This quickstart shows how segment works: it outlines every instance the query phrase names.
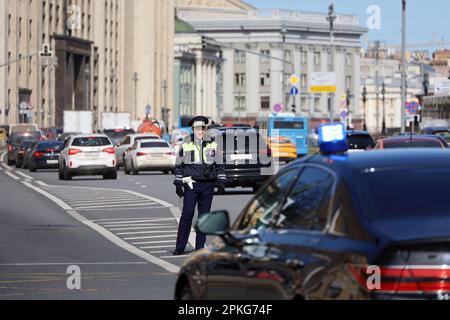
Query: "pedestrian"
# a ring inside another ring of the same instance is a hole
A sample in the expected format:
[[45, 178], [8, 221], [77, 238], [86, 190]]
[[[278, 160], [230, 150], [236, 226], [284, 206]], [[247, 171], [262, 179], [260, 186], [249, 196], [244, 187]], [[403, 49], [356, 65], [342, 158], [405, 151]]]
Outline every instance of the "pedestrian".
[[[209, 122], [208, 118], [200, 116], [192, 119], [189, 124], [193, 129], [193, 135], [187, 137], [181, 147], [178, 153], [175, 171], [175, 179], [176, 193], [180, 198], [184, 198], [183, 205], [183, 209], [179, 226], [176, 248], [173, 255], [184, 255], [191, 230], [196, 207], [198, 206], [198, 217], [210, 212], [214, 194], [214, 190], [216, 185], [220, 188], [224, 188], [226, 184], [225, 168], [223, 162], [223, 153], [213, 138], [206, 136], [206, 132]], [[197, 233], [196, 239], [195, 250], [199, 250], [205, 247], [206, 239], [206, 235]]]

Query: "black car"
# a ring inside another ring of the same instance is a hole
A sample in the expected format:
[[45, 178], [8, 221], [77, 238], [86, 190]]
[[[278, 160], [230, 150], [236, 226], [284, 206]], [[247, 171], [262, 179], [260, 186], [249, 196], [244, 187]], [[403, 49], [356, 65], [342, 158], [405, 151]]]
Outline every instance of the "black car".
[[33, 143], [29, 145], [27, 149], [25, 151], [23, 158], [22, 168], [28, 170], [29, 168], [30, 159], [34, 148], [39, 141], [34, 141]]
[[351, 151], [363, 151], [370, 150], [374, 149], [375, 145], [375, 142], [373, 138], [368, 132], [364, 131], [348, 131], [347, 134], [347, 138], [350, 152]]
[[15, 167], [18, 168], [22, 168], [24, 161], [24, 157], [27, 150], [35, 141], [31, 140], [26, 140], [22, 142], [19, 147], [15, 149], [16, 152], [14, 157], [16, 161], [15, 162]]
[[131, 129], [115, 129], [111, 130], [104, 130], [104, 132], [103, 133], [109, 137], [114, 146], [118, 146], [124, 139], [127, 135], [136, 133], [135, 132], [135, 131]]
[[186, 261], [179, 274], [175, 291], [175, 299], [217, 299], [278, 300], [330, 299], [345, 300], [387, 299], [444, 299], [449, 291], [450, 269], [450, 207], [446, 201], [450, 187], [450, 152], [439, 150], [402, 150], [378, 151], [326, 156], [318, 155], [299, 160], [284, 169], [265, 185], [246, 207], [233, 225], [229, 227], [229, 216], [226, 211], [207, 214], [199, 219], [196, 231], [218, 236], [208, 248], [197, 252]]
[[[240, 127], [218, 126], [209, 130], [207, 134], [215, 139], [215, 140], [224, 152], [223, 157], [227, 179], [226, 188], [233, 188], [238, 187], [249, 188], [253, 188], [255, 193], [273, 174], [274, 170], [271, 152], [264, 139], [257, 130], [244, 126]], [[224, 193], [225, 189], [219, 189], [219, 193]]]
[[59, 155], [64, 147], [64, 143], [59, 141], [46, 141], [35, 144], [30, 153], [28, 163], [28, 167], [31, 173], [41, 169], [58, 169], [59, 165]]
[[41, 139], [42, 138], [41, 133], [42, 132], [37, 131], [36, 132], [18, 133], [13, 133], [9, 138], [7, 141], [7, 164], [10, 166], [15, 164], [17, 151], [21, 144], [25, 141], [37, 141]]

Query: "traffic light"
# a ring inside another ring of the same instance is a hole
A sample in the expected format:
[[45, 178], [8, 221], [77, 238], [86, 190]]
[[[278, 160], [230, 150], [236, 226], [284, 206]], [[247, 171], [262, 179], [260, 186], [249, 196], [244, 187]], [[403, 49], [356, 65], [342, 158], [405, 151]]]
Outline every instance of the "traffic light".
[[292, 107], [291, 111], [292, 109], [292, 113], [296, 113], [295, 114], [297, 113], [297, 108], [295, 104], [293, 104]]

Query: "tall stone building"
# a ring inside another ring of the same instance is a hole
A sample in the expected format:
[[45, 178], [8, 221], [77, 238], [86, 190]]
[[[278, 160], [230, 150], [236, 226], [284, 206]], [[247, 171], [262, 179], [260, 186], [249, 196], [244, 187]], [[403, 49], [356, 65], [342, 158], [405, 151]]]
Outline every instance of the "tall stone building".
[[[96, 128], [101, 129], [101, 112], [131, 112], [132, 118], [142, 120], [145, 116], [145, 105], [151, 105], [155, 117], [163, 119], [163, 109], [170, 109], [172, 102], [172, 75], [174, 20], [174, 0], [0, 0], [0, 123], [15, 123], [20, 121], [35, 122], [43, 127], [62, 126], [63, 110], [94, 110]], [[57, 59], [41, 58], [40, 53], [45, 50]], [[20, 111], [19, 105], [25, 106], [27, 110]]]

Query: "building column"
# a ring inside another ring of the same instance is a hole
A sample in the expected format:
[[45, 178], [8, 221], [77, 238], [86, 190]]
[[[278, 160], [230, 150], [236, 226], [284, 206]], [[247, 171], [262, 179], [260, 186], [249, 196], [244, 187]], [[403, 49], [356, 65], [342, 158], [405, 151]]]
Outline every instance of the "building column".
[[234, 110], [234, 54], [234, 50], [226, 48], [223, 51], [223, 56], [224, 60], [223, 67], [223, 112], [225, 114], [233, 114]]
[[[260, 108], [261, 104], [260, 100], [260, 57], [253, 54], [247, 53], [246, 58], [247, 63], [246, 66], [246, 73], [247, 89], [246, 87], [247, 95], [247, 113], [252, 113], [256, 114], [260, 112]], [[258, 44], [249, 44], [246, 48], [252, 51], [258, 51]]]
[[[282, 81], [283, 77], [283, 62], [279, 60], [271, 59], [271, 106], [278, 104], [284, 104], [284, 98]], [[271, 56], [281, 59], [283, 59], [283, 53], [281, 44], [271, 44]]]
[[203, 84], [202, 63], [202, 59], [201, 57], [197, 57], [196, 66], [196, 82], [195, 103], [195, 109], [194, 107], [195, 112], [194, 113], [195, 115], [200, 114], [201, 110], [202, 99], [202, 95], [201, 91]]

